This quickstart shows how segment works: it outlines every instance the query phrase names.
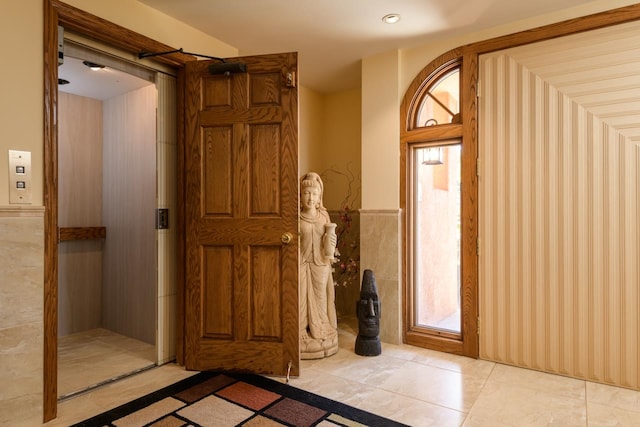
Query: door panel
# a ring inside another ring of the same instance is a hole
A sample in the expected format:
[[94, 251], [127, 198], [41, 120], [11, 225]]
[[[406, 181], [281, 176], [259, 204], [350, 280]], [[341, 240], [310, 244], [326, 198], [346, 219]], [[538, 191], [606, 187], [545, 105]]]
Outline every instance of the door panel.
[[287, 84], [288, 73], [296, 74], [297, 54], [278, 54], [234, 59], [247, 64], [247, 73], [224, 75], [210, 75], [207, 67], [215, 61], [195, 61], [186, 65], [186, 237], [187, 273], [185, 319], [185, 364], [188, 369], [204, 370], [225, 369], [279, 375], [299, 373], [298, 300], [298, 242], [295, 238], [288, 244], [282, 244], [281, 236], [286, 233], [297, 234], [298, 211], [297, 128], [297, 88]]

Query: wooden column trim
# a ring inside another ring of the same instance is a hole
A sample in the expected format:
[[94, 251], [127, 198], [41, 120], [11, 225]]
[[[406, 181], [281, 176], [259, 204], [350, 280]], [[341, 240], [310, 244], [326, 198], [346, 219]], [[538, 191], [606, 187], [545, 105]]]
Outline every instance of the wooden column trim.
[[57, 227], [58, 215], [57, 202], [58, 198], [57, 177], [57, 157], [57, 95], [58, 67], [57, 63], [58, 13], [52, 6], [50, 0], [44, 0], [44, 147], [43, 160], [44, 182], [43, 195], [45, 211], [44, 224], [44, 285], [43, 378], [43, 421], [46, 422], [57, 417], [57, 379], [58, 291], [58, 270]]

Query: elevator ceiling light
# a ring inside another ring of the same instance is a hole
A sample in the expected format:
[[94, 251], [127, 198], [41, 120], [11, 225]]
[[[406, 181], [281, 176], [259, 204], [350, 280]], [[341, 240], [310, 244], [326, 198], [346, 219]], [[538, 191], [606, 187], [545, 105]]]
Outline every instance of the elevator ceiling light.
[[88, 61], [84, 60], [86, 61], [83, 61], [83, 64], [88, 67], [92, 70], [95, 71], [105, 68], [105, 66], [100, 64], [95, 63]]

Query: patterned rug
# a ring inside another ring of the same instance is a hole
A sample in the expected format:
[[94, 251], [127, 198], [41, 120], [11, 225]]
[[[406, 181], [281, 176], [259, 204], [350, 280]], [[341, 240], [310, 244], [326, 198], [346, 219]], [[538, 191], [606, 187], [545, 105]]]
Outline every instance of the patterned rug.
[[207, 426], [223, 427], [231, 426], [272, 427], [281, 426], [321, 426], [325, 427], [344, 426], [400, 427], [405, 425], [299, 389], [277, 381], [257, 375], [230, 373], [203, 372], [79, 423], [74, 426], [151, 426], [156, 427]]

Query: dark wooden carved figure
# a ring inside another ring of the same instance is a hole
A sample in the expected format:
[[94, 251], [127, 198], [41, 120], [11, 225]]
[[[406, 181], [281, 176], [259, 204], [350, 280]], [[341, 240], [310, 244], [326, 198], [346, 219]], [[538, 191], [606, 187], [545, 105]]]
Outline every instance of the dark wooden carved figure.
[[381, 354], [381, 343], [379, 338], [380, 328], [380, 305], [374, 273], [368, 269], [363, 272], [363, 278], [360, 295], [360, 299], [356, 304], [356, 311], [358, 319], [359, 329], [355, 344], [355, 353], [359, 355], [368, 356], [376, 356]]

